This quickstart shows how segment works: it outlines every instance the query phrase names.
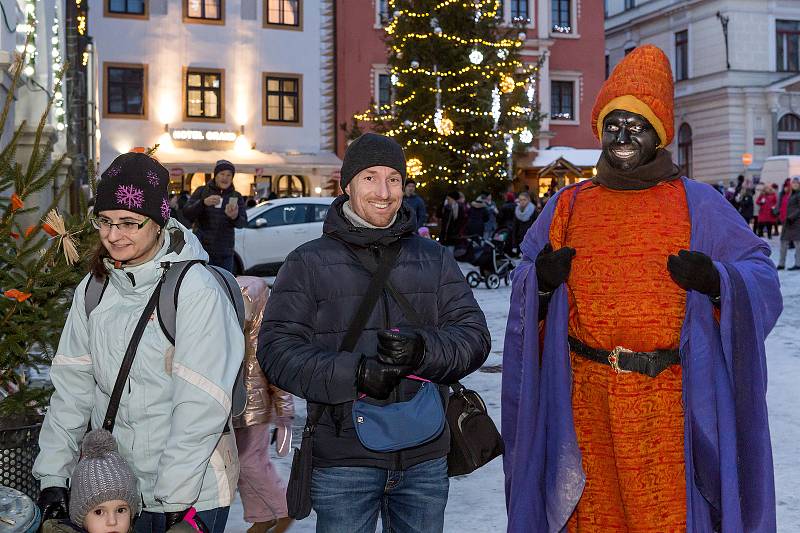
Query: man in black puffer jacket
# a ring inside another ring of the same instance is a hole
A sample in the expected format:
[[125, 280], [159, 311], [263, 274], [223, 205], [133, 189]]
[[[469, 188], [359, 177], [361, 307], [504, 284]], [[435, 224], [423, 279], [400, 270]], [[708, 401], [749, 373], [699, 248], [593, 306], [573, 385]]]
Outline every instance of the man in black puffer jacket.
[[247, 223], [246, 209], [243, 197], [234, 189], [233, 180], [235, 169], [233, 164], [225, 160], [221, 160], [216, 163], [214, 170], [214, 178], [205, 185], [196, 190], [183, 208], [183, 214], [190, 223], [197, 222], [197, 235], [209, 256], [209, 264], [224, 268], [234, 273], [234, 258], [235, 228], [244, 228]]
[[[442, 531], [448, 486], [446, 458], [450, 440], [449, 429], [421, 445], [386, 454], [365, 449], [355, 432], [352, 414], [353, 401], [366, 394], [362, 401], [380, 405], [410, 401], [420, 388], [420, 382], [404, 378], [410, 373], [438, 384], [442, 402], [447, 403], [449, 385], [478, 369], [490, 351], [490, 337], [484, 316], [452, 255], [438, 243], [416, 236], [412, 213], [402, 203], [406, 163], [401, 147], [389, 137], [368, 133], [353, 142], [346, 152], [341, 174], [345, 194], [335, 200], [327, 215], [322, 236], [292, 252], [279, 272], [266, 308], [259, 342], [258, 359], [271, 383], [309, 401], [309, 412], [325, 407], [314, 436], [311, 494], [319, 531], [375, 531], [380, 509], [385, 529], [402, 533]], [[373, 276], [358, 258], [366, 253], [378, 260], [399, 242], [400, 251], [388, 281], [414, 308], [425, 326], [416, 327], [389, 291], [384, 289], [352, 353], [337, 351]]]

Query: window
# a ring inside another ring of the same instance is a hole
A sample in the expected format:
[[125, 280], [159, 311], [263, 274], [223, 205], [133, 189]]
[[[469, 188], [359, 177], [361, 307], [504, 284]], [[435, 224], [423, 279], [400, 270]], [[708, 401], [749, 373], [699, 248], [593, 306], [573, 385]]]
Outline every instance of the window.
[[303, 204], [288, 204], [290, 205], [278, 206], [267, 210], [248, 223], [248, 227], [252, 228], [273, 227], [305, 223], [309, 205]]
[[512, 21], [517, 22], [530, 22], [528, 0], [511, 0], [510, 5], [510, 14]]
[[278, 26], [284, 29], [301, 29], [301, 0], [264, 0], [265, 11], [264, 18], [264, 26]]
[[624, 5], [624, 9], [627, 10], [632, 9], [636, 7], [636, 3], [635, 0], [625, 0]]
[[780, 119], [778, 125], [778, 155], [800, 155], [800, 117], [793, 114], [787, 114]]
[[556, 120], [565, 120], [570, 121], [575, 120], [574, 107], [574, 88], [575, 82], [571, 81], [551, 81], [551, 119]]
[[105, 0], [104, 5], [105, 10], [104, 15], [107, 16], [128, 16], [140, 18], [145, 18], [147, 15], [147, 0]]
[[389, 0], [377, 0], [378, 8], [378, 17], [380, 25], [383, 26], [387, 25], [391, 21], [391, 16], [389, 10]]
[[378, 111], [383, 112], [382, 106], [387, 106], [391, 104], [391, 83], [389, 74], [378, 74], [377, 94], [376, 95], [377, 99]]
[[279, 198], [290, 197], [296, 197], [307, 196], [306, 184], [303, 176], [293, 175], [280, 175], [277, 180], [277, 185], [275, 191]]
[[675, 33], [675, 67], [676, 81], [685, 80], [689, 78], [688, 69], [688, 30], [685, 30]]
[[777, 48], [776, 52], [777, 62], [777, 71], [784, 72], [795, 72], [800, 71], [800, 21], [776, 20], [776, 26]]
[[147, 71], [146, 66], [139, 64], [104, 63], [105, 79], [104, 104], [104, 116], [116, 118], [146, 118], [146, 99]]
[[187, 121], [192, 119], [219, 121], [224, 120], [224, 72], [220, 70], [191, 68], [186, 70], [185, 83], [185, 97], [184, 116]]
[[682, 175], [689, 177], [692, 173], [692, 132], [691, 127], [685, 123], [680, 126], [678, 134], [678, 166], [680, 167]]
[[281, 74], [264, 74], [264, 124], [301, 125], [301, 87], [302, 79], [299, 75]]
[[572, 33], [571, 20], [571, 0], [551, 0], [552, 15], [552, 31], [558, 33]]
[[330, 206], [325, 204], [315, 204], [311, 206], [313, 208], [313, 212], [311, 222], [323, 222], [327, 215]]
[[189, 22], [198, 22], [220, 24], [224, 22], [224, 0], [184, 0], [184, 21]]

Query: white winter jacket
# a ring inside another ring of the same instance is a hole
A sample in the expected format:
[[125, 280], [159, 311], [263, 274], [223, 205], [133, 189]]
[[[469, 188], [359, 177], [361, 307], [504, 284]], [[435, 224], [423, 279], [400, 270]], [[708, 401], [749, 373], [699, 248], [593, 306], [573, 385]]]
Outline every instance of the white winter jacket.
[[[222, 288], [205, 269], [195, 265], [186, 272], [178, 296], [175, 347], [164, 337], [154, 312], [142, 337], [119, 408], [114, 431], [121, 453], [137, 476], [145, 511], [158, 512], [178, 511], [193, 505], [200, 511], [230, 505], [237, 485], [239, 465], [233, 433], [222, 433], [230, 416], [232, 388], [244, 353], [244, 338], [233, 307]], [[33, 469], [43, 488], [66, 485], [79, 455], [79, 446], [90, 419], [93, 428], [101, 426], [122, 360], [135, 326], [162, 273], [161, 263], [209, 258], [194, 235], [172, 218], [167, 225], [165, 243], [153, 261], [135, 267], [115, 269], [109, 264], [110, 281], [100, 302], [87, 320], [83, 299], [89, 275], [77, 287], [50, 374], [55, 389], [40, 435], [41, 450]]]

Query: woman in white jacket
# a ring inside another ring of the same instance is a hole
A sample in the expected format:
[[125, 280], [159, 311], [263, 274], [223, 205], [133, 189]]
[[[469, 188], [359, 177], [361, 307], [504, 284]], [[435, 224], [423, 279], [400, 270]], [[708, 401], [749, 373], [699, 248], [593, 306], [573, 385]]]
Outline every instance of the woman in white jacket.
[[[244, 339], [233, 307], [221, 287], [203, 267], [189, 267], [178, 291], [175, 346], [163, 334], [154, 311], [142, 337], [120, 402], [114, 432], [120, 451], [136, 475], [144, 509], [136, 524], [136, 532], [162, 533], [181, 520], [191, 506], [211, 532], [223, 532], [238, 476], [238, 460], [230, 422], [231, 391], [244, 354]], [[40, 435], [40, 451], [33, 473], [41, 482], [42, 492], [39, 502], [46, 519], [67, 515], [68, 484], [87, 426], [101, 428], [120, 366], [135, 328], [168, 263], [209, 258], [192, 233], [169, 217], [168, 170], [145, 154], [131, 153], [119, 156], [103, 174], [98, 186], [93, 222], [101, 241], [90, 273], [76, 288], [72, 305], [50, 373], [55, 390]], [[100, 303], [86, 317], [85, 294], [91, 275], [108, 279]]]

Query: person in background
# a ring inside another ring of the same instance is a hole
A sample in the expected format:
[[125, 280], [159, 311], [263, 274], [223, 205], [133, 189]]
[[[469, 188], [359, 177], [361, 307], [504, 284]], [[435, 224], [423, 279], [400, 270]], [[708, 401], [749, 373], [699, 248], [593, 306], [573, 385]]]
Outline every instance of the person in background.
[[758, 235], [760, 230], [759, 225], [758, 219], [760, 212], [760, 207], [756, 201], [758, 197], [760, 197], [764, 189], [764, 184], [758, 183], [753, 191], [754, 207], [753, 212], [752, 225], [754, 233]]
[[508, 192], [505, 196], [505, 202], [501, 207], [497, 219], [498, 228], [505, 228], [510, 230], [513, 228], [514, 214], [516, 207], [516, 196], [514, 192]]
[[219, 160], [214, 169], [214, 178], [194, 192], [182, 211], [187, 220], [198, 225], [197, 235], [209, 256], [209, 264], [234, 272], [234, 250], [235, 228], [244, 228], [247, 222], [244, 198], [232, 187], [235, 168], [231, 161]]
[[484, 203], [487, 209], [489, 216], [489, 218], [486, 224], [484, 232], [484, 238], [488, 240], [492, 239], [497, 228], [497, 218], [499, 211], [493, 199], [491, 191], [483, 193]]
[[781, 270], [785, 268], [786, 257], [790, 246], [793, 242], [795, 250], [795, 264], [787, 270], [794, 271], [800, 270], [800, 177], [793, 177], [790, 184], [791, 192], [788, 196], [786, 204], [786, 214], [780, 238], [780, 255], [779, 259], [778, 270]]
[[252, 525], [246, 533], [283, 533], [294, 523], [288, 516], [285, 484], [270, 460], [269, 444], [270, 440], [269, 430], [271, 422], [275, 427], [276, 445], [279, 456], [287, 455], [291, 445], [291, 432], [294, 409], [293, 396], [269, 384], [256, 358], [258, 338], [270, 289], [263, 277], [238, 276], [237, 281], [241, 287], [245, 305], [245, 358], [243, 370], [247, 396], [245, 411], [233, 419], [233, 423], [240, 463], [240, 473], [238, 486], [244, 512], [244, 520]]
[[255, 198], [251, 197], [249, 197], [246, 202], [246, 208], [248, 208], [248, 209], [256, 206], [258, 202], [257, 201]]
[[412, 179], [408, 179], [405, 185], [404, 191], [403, 204], [409, 207], [410, 210], [415, 214], [416, 220], [416, 229], [418, 229], [427, 223], [427, 211], [425, 202], [420, 196], [416, 194], [416, 182]]
[[513, 226], [513, 238], [514, 246], [517, 250], [523, 241], [528, 230], [532, 225], [535, 220], [536, 208], [532, 201], [528, 192], [521, 192], [518, 198], [518, 204], [515, 208]]
[[765, 187], [761, 195], [757, 198], [756, 202], [759, 207], [759, 211], [758, 220], [759, 230], [757, 234], [760, 237], [764, 237], [764, 231], [766, 228], [768, 240], [772, 238], [773, 230], [777, 222], [777, 194], [778, 184], [773, 184], [770, 186]]
[[183, 214], [182, 209], [185, 205], [186, 201], [188, 201], [188, 194], [182, 204], [181, 201], [183, 194], [171, 193], [169, 199], [171, 214], [171, 218], [175, 219], [185, 227], [190, 229], [192, 224], [186, 218]]
[[441, 218], [441, 231], [440, 238], [441, 244], [447, 247], [452, 251], [461, 239], [460, 230], [466, 217], [463, 209], [458, 200], [460, 192], [456, 191], [451, 191], [446, 196]]
[[467, 217], [467, 223], [465, 229], [465, 237], [475, 237], [475, 236], [483, 238], [486, 226], [489, 220], [489, 213], [482, 196], [480, 196], [470, 203], [470, 208]]
[[743, 188], [739, 196], [738, 210], [748, 225], [749, 226], [753, 217], [754, 207], [754, 202], [751, 189]]

